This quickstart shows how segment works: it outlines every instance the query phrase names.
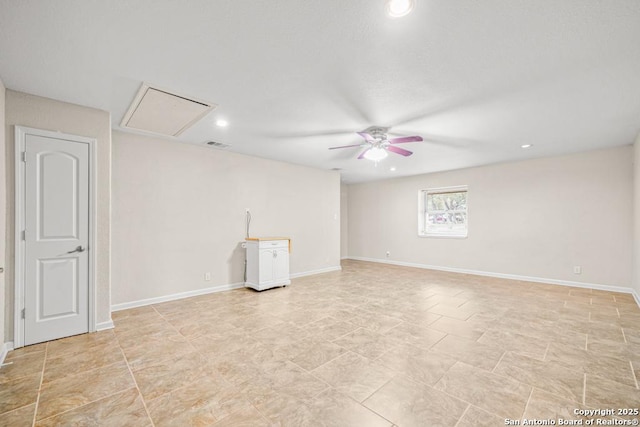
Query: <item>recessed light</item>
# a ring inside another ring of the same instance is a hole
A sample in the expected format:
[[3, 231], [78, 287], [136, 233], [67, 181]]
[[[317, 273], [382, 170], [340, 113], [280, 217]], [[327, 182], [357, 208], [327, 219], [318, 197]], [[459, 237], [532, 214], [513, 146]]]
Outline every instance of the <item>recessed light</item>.
[[216, 125], [219, 127], [227, 127], [229, 123], [228, 122], [228, 121], [223, 119], [219, 119], [217, 120], [216, 121]]
[[391, 17], [396, 18], [405, 16], [413, 10], [415, 6], [415, 0], [386, 0], [385, 7], [386, 11]]
[[390, 167], [390, 171], [393, 171], [391, 172], [396, 171], [396, 167]]
[[525, 144], [521, 145], [522, 150], [523, 149], [527, 149], [532, 147], [534, 145], [532, 144]]

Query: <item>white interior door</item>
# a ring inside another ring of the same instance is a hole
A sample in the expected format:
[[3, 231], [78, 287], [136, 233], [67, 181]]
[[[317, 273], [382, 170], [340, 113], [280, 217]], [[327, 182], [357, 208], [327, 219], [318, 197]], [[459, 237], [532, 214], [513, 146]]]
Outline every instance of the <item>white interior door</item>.
[[24, 141], [25, 156], [24, 195], [24, 314], [24, 346], [89, 331], [89, 144], [61, 138], [26, 133]]

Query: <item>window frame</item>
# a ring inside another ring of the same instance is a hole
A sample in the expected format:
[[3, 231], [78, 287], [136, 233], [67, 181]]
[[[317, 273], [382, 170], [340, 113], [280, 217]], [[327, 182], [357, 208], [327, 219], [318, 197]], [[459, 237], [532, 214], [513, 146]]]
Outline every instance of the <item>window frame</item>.
[[[459, 186], [438, 187], [422, 189], [418, 191], [418, 237], [439, 238], [467, 239], [469, 230], [469, 190], [467, 185], [457, 185]], [[433, 194], [456, 193], [459, 192], [467, 192], [467, 200], [465, 212], [466, 216], [465, 228], [464, 233], [458, 232], [451, 232], [447, 233], [439, 232], [427, 231], [428, 215], [429, 213], [427, 200], [429, 195]]]

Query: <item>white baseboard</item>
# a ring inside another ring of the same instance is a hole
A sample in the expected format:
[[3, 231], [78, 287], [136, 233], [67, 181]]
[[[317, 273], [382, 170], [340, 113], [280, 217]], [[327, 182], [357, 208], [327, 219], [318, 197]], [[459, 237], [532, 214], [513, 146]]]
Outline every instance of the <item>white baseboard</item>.
[[109, 321], [97, 323], [96, 326], [96, 331], [101, 331], [105, 330], [112, 329], [114, 328], [114, 324], [112, 320], [110, 319]]
[[5, 343], [1, 346], [0, 347], [0, 365], [2, 365], [9, 351], [13, 350], [14, 348], [14, 343], [10, 341]]
[[[112, 305], [110, 310], [113, 312], [133, 308], [154, 304], [187, 298], [202, 295], [236, 289], [244, 287], [244, 283], [233, 283], [235, 284], [220, 285], [212, 287], [168, 295]], [[321, 269], [291, 274], [289, 278], [295, 278], [341, 270], [341, 266], [334, 266]], [[105, 322], [97, 325], [96, 329], [99, 330], [101, 325], [105, 325], [104, 329], [109, 329]]]
[[635, 300], [635, 301], [640, 308], [640, 294], [634, 289], [633, 288], [631, 293]]
[[640, 307], [640, 298], [633, 288], [591, 283], [578, 282], [520, 275], [499, 273], [465, 269], [437, 266], [416, 263], [412, 263], [382, 259], [350, 256], [348, 259], [371, 262], [426, 269], [466, 274], [524, 281], [558, 285], [592, 289], [632, 294]]
[[330, 267], [314, 270], [303, 272], [290, 274], [290, 278], [296, 278], [314, 275], [319, 274], [336, 271], [341, 271], [343, 267], [339, 266], [333, 266], [331, 267]]
[[111, 305], [111, 311], [113, 312], [133, 308], [155, 304], [202, 295], [236, 289], [244, 287], [244, 283], [236, 283], [232, 284], [221, 285], [190, 291], [183, 292], [169, 295], [151, 298], [129, 302]]

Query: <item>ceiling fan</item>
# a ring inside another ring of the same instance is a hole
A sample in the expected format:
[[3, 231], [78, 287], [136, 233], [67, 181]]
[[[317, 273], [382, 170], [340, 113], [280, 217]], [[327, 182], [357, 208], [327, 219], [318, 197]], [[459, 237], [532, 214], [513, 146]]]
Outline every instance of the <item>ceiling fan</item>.
[[331, 150], [336, 149], [356, 147], [367, 147], [357, 158], [361, 159], [363, 158], [377, 162], [387, 157], [388, 151], [405, 156], [409, 156], [414, 153], [394, 145], [398, 144], [423, 141], [423, 138], [419, 136], [412, 136], [392, 138], [387, 137], [388, 128], [373, 126], [361, 132], [356, 133], [366, 140], [363, 143], [329, 148]]

